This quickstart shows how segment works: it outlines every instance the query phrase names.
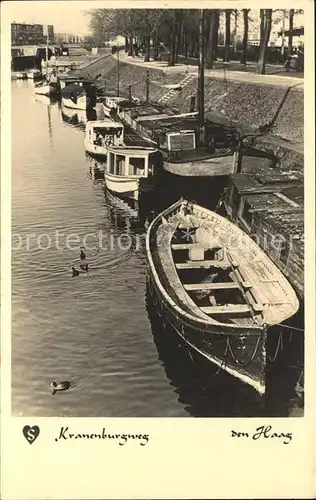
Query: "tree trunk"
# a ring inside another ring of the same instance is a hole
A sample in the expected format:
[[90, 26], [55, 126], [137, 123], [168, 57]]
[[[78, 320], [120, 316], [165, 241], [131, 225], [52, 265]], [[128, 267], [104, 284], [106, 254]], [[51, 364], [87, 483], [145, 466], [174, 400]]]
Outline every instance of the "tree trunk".
[[284, 36], [285, 26], [286, 10], [283, 10], [282, 21], [282, 32], [281, 45], [281, 49], [282, 59], [284, 63], [285, 45], [285, 34]]
[[265, 26], [265, 13], [263, 9], [260, 9], [260, 41], [259, 48], [260, 54], [262, 48], [264, 36]]
[[176, 51], [175, 53], [176, 47], [176, 14], [174, 10], [173, 16], [171, 33], [171, 40], [169, 56], [168, 66], [175, 66], [175, 59]]
[[205, 40], [205, 55], [207, 55], [207, 51], [209, 43], [210, 33], [210, 25], [211, 23], [212, 11], [209, 9], [205, 11], [205, 14], [204, 32]]
[[187, 24], [185, 24], [184, 27], [184, 54], [185, 62], [187, 62], [188, 56], [188, 33]]
[[241, 63], [245, 65], [247, 64], [247, 59], [248, 39], [248, 29], [249, 25], [248, 14], [250, 9], [243, 9], [243, 20], [244, 24], [243, 39], [243, 50], [241, 59]]
[[225, 63], [230, 61], [230, 34], [231, 36], [230, 29], [231, 10], [227, 9], [225, 11], [225, 42], [224, 59]]
[[293, 33], [292, 35], [294, 20], [294, 9], [290, 9], [289, 18], [289, 28], [288, 47], [288, 53], [291, 54], [293, 49]]
[[233, 49], [234, 53], [236, 53], [237, 47], [237, 26], [238, 10], [236, 9], [234, 9], [234, 23], [233, 40]]
[[147, 17], [146, 24], [145, 43], [146, 47], [145, 49], [144, 62], [149, 62], [150, 60], [150, 39], [151, 41], [150, 30], [151, 28]]
[[128, 41], [128, 37], [125, 37], [125, 52], [128, 52], [128, 45], [129, 47]]
[[178, 62], [178, 56], [180, 52], [180, 46], [181, 26], [181, 22], [182, 22], [179, 10], [176, 10], [175, 19], [175, 54], [174, 59], [175, 57], [175, 62]]
[[133, 58], [134, 54], [133, 41], [133, 37], [131, 34], [129, 37], [129, 47], [128, 56], [132, 56]]
[[211, 69], [213, 68], [214, 54], [214, 46], [213, 48], [214, 40], [214, 31], [216, 23], [216, 19], [215, 18], [216, 16], [214, 11], [211, 11], [209, 17], [209, 32], [207, 49], [206, 60], [206, 68]]
[[213, 60], [215, 61], [217, 60], [218, 44], [218, 40], [219, 24], [220, 12], [217, 8], [215, 11], [214, 9], [214, 29], [213, 48]]
[[258, 63], [257, 70], [259, 74], [265, 74], [265, 61], [266, 49], [270, 37], [272, 22], [272, 9], [261, 9], [260, 15], [262, 16], [261, 21], [261, 25], [262, 30], [260, 38], [260, 51]]
[[157, 27], [154, 33], [154, 38], [153, 42], [154, 48], [154, 61], [160, 60], [159, 59], [159, 28]]
[[180, 23], [179, 30], [180, 28], [179, 37], [178, 47], [179, 55], [180, 53], [183, 57], [184, 51], [184, 25], [183, 18], [181, 18]]

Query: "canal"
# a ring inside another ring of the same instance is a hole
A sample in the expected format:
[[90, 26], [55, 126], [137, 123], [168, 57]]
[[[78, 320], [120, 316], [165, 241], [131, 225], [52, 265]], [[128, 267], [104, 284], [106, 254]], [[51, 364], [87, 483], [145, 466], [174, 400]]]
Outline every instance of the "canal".
[[[35, 95], [32, 82], [12, 82], [12, 412], [14, 416], [131, 417], [248, 416], [263, 415], [261, 404], [249, 390], [223, 373], [215, 375], [211, 369], [192, 357], [171, 332], [163, 328], [146, 294], [146, 262], [144, 248], [144, 230], [127, 209], [109, 204], [105, 195], [103, 181], [92, 180], [89, 174], [90, 163], [84, 152], [84, 119], [71, 112], [63, 116], [59, 104]], [[289, 397], [287, 393], [285, 404], [277, 390], [270, 405], [272, 414], [281, 416], [289, 413]], [[72, 278], [71, 268], [73, 264], [78, 267], [81, 246], [85, 246], [89, 263], [89, 273], [83, 272]], [[71, 390], [52, 396], [49, 386], [53, 380], [60, 381], [67, 380], [72, 382]], [[179, 187], [173, 190], [168, 179], [169, 193], [178, 195]], [[100, 246], [100, 233], [104, 241]]]

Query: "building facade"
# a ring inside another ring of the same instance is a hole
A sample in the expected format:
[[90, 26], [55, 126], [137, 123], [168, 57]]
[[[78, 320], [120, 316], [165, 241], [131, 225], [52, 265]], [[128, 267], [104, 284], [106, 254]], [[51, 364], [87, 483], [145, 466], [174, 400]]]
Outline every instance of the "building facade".
[[84, 37], [83, 36], [66, 33], [56, 33], [55, 35], [55, 39], [54, 39], [56, 44], [79, 44], [83, 43], [84, 39]]
[[33, 24], [19, 23], [11, 23], [11, 42], [12, 46], [17, 45], [35, 45], [46, 44], [47, 40], [47, 31], [49, 41], [54, 41], [54, 26], [52, 25]]

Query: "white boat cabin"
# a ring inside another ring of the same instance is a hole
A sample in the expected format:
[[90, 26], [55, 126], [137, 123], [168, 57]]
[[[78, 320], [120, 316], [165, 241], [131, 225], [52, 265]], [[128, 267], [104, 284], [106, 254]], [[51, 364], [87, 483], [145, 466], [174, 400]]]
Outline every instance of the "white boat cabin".
[[123, 177], [146, 178], [151, 177], [154, 173], [155, 168], [158, 164], [157, 150], [153, 148], [142, 148], [130, 146], [128, 147], [117, 147], [109, 146], [107, 153], [107, 164], [106, 169], [108, 173], [114, 176]]
[[87, 151], [91, 153], [106, 155], [108, 146], [112, 145], [115, 146], [120, 146], [124, 144], [124, 126], [120, 123], [115, 122], [109, 119], [104, 119], [106, 120], [89, 121], [86, 123], [86, 127], [85, 146]]

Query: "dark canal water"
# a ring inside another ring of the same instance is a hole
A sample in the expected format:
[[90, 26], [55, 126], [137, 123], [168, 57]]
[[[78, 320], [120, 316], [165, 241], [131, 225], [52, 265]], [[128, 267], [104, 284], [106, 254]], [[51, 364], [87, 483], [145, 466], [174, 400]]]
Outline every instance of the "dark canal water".
[[[276, 383], [271, 385], [275, 388], [265, 411], [251, 391], [221, 372], [216, 378], [210, 367], [191, 357], [171, 331], [164, 330], [146, 293], [146, 263], [144, 249], [144, 230], [128, 211], [112, 206], [105, 196], [103, 181], [94, 181], [89, 176], [90, 164], [84, 153], [84, 116], [69, 112], [63, 117], [59, 104], [35, 95], [32, 82], [14, 82], [12, 86], [12, 380], [12, 412], [14, 416], [126, 417], [254, 416], [267, 414], [288, 415], [292, 409], [293, 389], [280, 390]], [[91, 250], [87, 251], [90, 264], [89, 274], [84, 272], [74, 279], [71, 275], [71, 265], [78, 262], [81, 244], [85, 235]], [[49, 385], [53, 381], [72, 381], [72, 389], [52, 396]], [[179, 183], [175, 190], [169, 177], [164, 199], [166, 203], [179, 196]], [[99, 247], [97, 235], [101, 232], [111, 243]], [[132, 247], [128, 250], [116, 242], [122, 234]], [[280, 372], [272, 374], [275, 381], [280, 380]], [[215, 194], [211, 203], [216, 204]]]

